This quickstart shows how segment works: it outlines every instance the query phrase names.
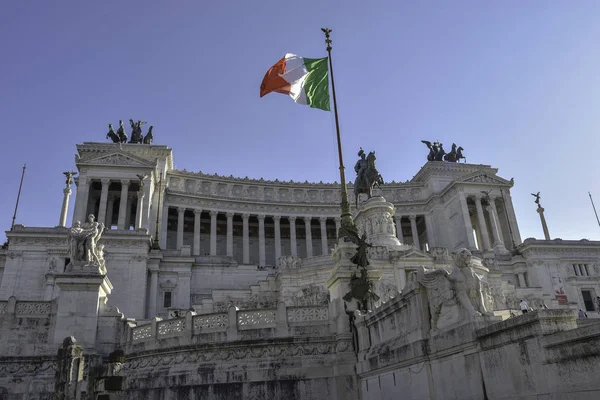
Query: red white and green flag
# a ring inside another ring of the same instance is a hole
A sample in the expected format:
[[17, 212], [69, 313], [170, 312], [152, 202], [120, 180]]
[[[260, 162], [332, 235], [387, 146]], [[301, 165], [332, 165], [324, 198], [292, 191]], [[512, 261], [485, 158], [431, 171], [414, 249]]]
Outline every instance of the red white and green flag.
[[267, 72], [264, 77], [260, 87], [260, 98], [269, 93], [274, 92], [289, 95], [296, 103], [301, 104], [308, 105], [313, 108], [318, 108], [323, 110], [330, 111], [329, 83], [328, 72], [328, 57], [315, 59], [305, 58], [292, 54], [286, 54], [283, 58], [273, 65]]

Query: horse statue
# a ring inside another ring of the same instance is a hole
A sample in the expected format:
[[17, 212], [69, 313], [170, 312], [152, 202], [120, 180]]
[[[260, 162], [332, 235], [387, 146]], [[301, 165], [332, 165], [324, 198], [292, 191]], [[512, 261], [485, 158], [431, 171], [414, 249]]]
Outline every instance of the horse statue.
[[106, 136], [106, 139], [110, 138], [113, 142], [114, 143], [119, 143], [120, 141], [120, 137], [115, 132], [113, 127], [111, 123], [109, 123], [109, 130]]
[[461, 158], [462, 159], [466, 159], [465, 158], [462, 153], [463, 148], [459, 147], [457, 148], [456, 144], [453, 143], [451, 152], [448, 153], [444, 156], [444, 160], [450, 162], [459, 162]]
[[143, 139], [143, 144], [152, 144], [153, 140], [153, 133], [152, 135], [153, 126], [150, 126], [148, 131], [146, 135]]
[[358, 154], [361, 158], [355, 165], [355, 170], [357, 174], [354, 185], [355, 201], [356, 206], [358, 206], [358, 198], [361, 193], [367, 194], [369, 200], [372, 196], [372, 190], [375, 185], [379, 186], [384, 183], [382, 176], [377, 170], [375, 164], [376, 159], [375, 152], [370, 152], [365, 160], [364, 152], [362, 148]]
[[129, 120], [132, 130], [132, 132], [131, 139], [129, 143], [142, 143], [143, 141], [143, 136], [141, 126], [147, 122], [138, 120], [137, 124], [131, 119]]
[[128, 136], [127, 135], [124, 128], [122, 120], [119, 120], [119, 125], [120, 125], [117, 131], [117, 134], [120, 140], [120, 143], [127, 143]]

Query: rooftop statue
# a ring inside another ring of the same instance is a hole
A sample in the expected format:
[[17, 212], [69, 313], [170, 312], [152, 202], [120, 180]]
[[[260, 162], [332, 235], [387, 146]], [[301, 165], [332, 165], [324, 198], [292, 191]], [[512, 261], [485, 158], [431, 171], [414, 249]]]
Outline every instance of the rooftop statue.
[[115, 132], [113, 127], [111, 123], [109, 123], [109, 130], [106, 136], [107, 140], [109, 137], [113, 142], [114, 143], [120, 143], [120, 138], [118, 134], [116, 133]]
[[354, 185], [355, 202], [358, 206], [358, 198], [361, 193], [367, 194], [369, 200], [372, 196], [372, 190], [375, 185], [379, 186], [384, 183], [382, 176], [377, 170], [375, 164], [376, 159], [375, 152], [370, 152], [366, 157], [364, 151], [361, 147], [357, 155], [361, 158], [356, 163], [354, 169], [357, 175]]
[[459, 147], [454, 143], [453, 142], [451, 152], [448, 153], [444, 155], [444, 160], [450, 162], [459, 162], [461, 158], [462, 159], [466, 159], [465, 158], [462, 153], [463, 149], [463, 147]]
[[427, 161], [440, 161], [457, 162], [461, 159], [465, 159], [462, 153], [464, 149], [461, 147], [457, 147], [457, 145], [453, 143], [451, 152], [447, 154], [443, 148], [443, 144], [438, 141], [436, 141], [433, 143], [425, 140], [421, 140], [422, 143], [426, 144], [430, 151], [427, 157]]
[[144, 139], [142, 132], [141, 126], [147, 123], [146, 121], [142, 121], [140, 120], [136, 123], [131, 119], [129, 120], [132, 130], [131, 139], [129, 143], [143, 143], [143, 139]]
[[153, 126], [150, 126], [148, 131], [146, 135], [143, 139], [143, 143], [146, 144], [152, 144], [153, 140], [153, 133], [152, 135]]
[[123, 121], [121, 120], [119, 120], [119, 127], [117, 131], [117, 134], [121, 143], [126, 143], [128, 138], [128, 137], [125, 131]]
[[534, 193], [530, 194], [536, 198], [535, 201], [535, 202], [539, 207], [540, 205], [540, 192], [537, 192], [537, 194], [532, 194]]

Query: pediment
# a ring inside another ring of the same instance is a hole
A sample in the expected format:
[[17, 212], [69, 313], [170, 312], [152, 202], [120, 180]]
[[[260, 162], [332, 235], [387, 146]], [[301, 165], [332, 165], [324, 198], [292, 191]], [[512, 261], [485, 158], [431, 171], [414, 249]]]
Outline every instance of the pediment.
[[414, 247], [405, 250], [390, 251], [390, 257], [392, 260], [407, 259], [420, 259], [429, 261], [434, 259], [430, 255]]
[[155, 162], [151, 162], [140, 157], [139, 157], [121, 152], [114, 152], [114, 153], [103, 155], [99, 157], [94, 158], [85, 160], [80, 160], [77, 164], [86, 165], [98, 165], [119, 166], [142, 167], [155, 167]]
[[470, 183], [487, 184], [509, 186], [513, 186], [513, 182], [504, 179], [497, 176], [488, 174], [484, 172], [478, 171], [478, 172], [471, 174], [460, 179], [458, 181], [462, 183]]

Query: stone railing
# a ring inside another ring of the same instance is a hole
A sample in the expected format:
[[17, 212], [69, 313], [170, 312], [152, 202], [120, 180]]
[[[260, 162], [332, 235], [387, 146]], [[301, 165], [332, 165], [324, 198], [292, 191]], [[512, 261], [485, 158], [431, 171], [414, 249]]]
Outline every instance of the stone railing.
[[19, 316], [50, 316], [53, 312], [53, 301], [17, 301], [13, 296], [7, 301], [0, 302], [0, 315], [7, 314], [11, 314]]
[[228, 312], [196, 315], [189, 311], [185, 317], [166, 320], [156, 318], [147, 324], [130, 328], [128, 343], [132, 345], [158, 339], [184, 338], [198, 340], [200, 335], [221, 334], [221, 340], [231, 341], [240, 339], [252, 334], [250, 331], [262, 330], [266, 337], [273, 336], [282, 337], [303, 335], [304, 331], [295, 328], [301, 326], [308, 326], [321, 328], [318, 332], [325, 333], [329, 332], [329, 306], [318, 306], [286, 307], [284, 303], [279, 303], [277, 308], [271, 309], [245, 310], [238, 310], [234, 307], [229, 308]]

